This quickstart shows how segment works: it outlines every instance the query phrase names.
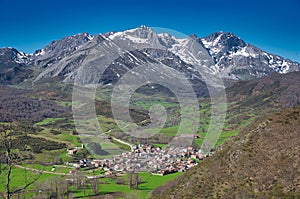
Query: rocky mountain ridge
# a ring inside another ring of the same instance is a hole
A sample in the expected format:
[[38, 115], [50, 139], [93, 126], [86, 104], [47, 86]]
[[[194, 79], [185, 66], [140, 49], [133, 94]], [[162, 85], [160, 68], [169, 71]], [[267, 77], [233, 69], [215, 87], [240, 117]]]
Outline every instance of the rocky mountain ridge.
[[[299, 70], [300, 64], [276, 55], [270, 54], [252, 45], [247, 43], [232, 33], [217, 32], [201, 39], [195, 35], [191, 35], [185, 38], [177, 38], [167, 33], [157, 33], [152, 29], [146, 26], [142, 26], [137, 28], [120, 32], [112, 32], [96, 35], [85, 33], [71, 36], [52, 42], [44, 48], [37, 51], [29, 56], [14, 49], [15, 56], [1, 56], [0, 64], [1, 68], [11, 62], [26, 66], [31, 66], [38, 67], [41, 72], [33, 78], [36, 81], [43, 78], [61, 76], [66, 83], [72, 83], [80, 71], [85, 71], [81, 78], [80, 82], [85, 84], [98, 83], [111, 83], [118, 80], [124, 74], [133, 68], [142, 64], [153, 63], [157, 63], [164, 64], [173, 69], [178, 70], [191, 80], [196, 79], [201, 79], [203, 75], [220, 75], [222, 78], [240, 80], [245, 80], [258, 78], [275, 72], [283, 74]], [[111, 77], [106, 74], [110, 73]], [[6, 50], [1, 49], [1, 52]]]

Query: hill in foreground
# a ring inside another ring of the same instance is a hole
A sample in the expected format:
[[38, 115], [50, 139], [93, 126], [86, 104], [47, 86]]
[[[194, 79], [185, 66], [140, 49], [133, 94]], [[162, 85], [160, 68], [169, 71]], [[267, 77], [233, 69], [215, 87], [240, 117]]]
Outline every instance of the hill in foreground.
[[299, 153], [300, 143], [300, 106], [292, 108], [283, 110], [267, 117], [252, 124], [245, 129], [234, 139], [226, 143], [221, 151], [217, 152], [214, 156], [206, 159], [196, 167], [173, 181], [153, 191], [152, 198], [170, 198], [174, 199], [179, 198], [273, 198], [300, 198], [300, 157]]

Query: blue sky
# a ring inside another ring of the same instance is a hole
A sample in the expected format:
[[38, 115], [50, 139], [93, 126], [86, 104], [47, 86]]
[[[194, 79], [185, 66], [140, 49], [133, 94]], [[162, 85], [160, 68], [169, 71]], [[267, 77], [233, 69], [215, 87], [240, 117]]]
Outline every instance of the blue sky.
[[26, 0], [20, 1], [4, 0], [0, 0], [0, 15], [1, 19], [0, 40], [0, 47], [10, 46], [31, 54], [34, 50], [42, 48], [53, 40], [59, 39], [63, 37], [83, 32], [88, 32], [94, 34], [112, 31], [119, 31], [137, 27], [143, 24], [152, 27], [160, 27], [172, 29], [188, 35], [194, 33], [201, 37], [217, 31], [233, 32], [247, 42], [255, 45], [269, 52], [300, 62], [300, 0], [269, 1], [248, 0], [228, 0], [224, 1], [200, 0], [173, 0], [157, 1], [153, 0], [149, 1], [133, 0], [129, 1], [97, 0], [54, 0], [50, 1], [46, 0]]

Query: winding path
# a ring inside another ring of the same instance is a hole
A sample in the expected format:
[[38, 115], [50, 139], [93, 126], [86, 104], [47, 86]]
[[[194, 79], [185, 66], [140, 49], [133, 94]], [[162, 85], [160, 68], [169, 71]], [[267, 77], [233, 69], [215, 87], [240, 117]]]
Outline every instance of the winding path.
[[22, 166], [20, 165], [15, 165], [15, 167], [28, 170], [31, 171], [40, 173], [44, 173], [58, 175], [72, 175], [74, 174], [64, 173], [56, 172], [41, 170], [36, 169]]
[[[109, 136], [114, 140], [126, 145], [128, 145], [131, 149], [132, 152], [133, 150], [134, 145], [131, 144], [115, 137], [112, 135]], [[109, 130], [104, 133], [107, 134], [111, 132], [113, 130]], [[127, 124], [122, 128], [125, 128], [129, 126], [131, 124]], [[142, 121], [139, 123], [143, 123], [149, 120], [147, 120], [147, 119]]]
[[112, 139], [125, 145], [128, 145], [131, 149], [132, 152], [133, 150], [133, 145], [129, 143], [119, 139], [112, 136], [111, 137]]
[[[75, 174], [66, 173], [54, 172], [42, 170], [34, 169], [35, 168], [26, 167], [19, 165], [14, 165], [18, 168], [23, 169], [34, 172], [41, 173], [51, 174], [55, 175], [66, 176], [72, 176]], [[93, 176], [87, 175], [84, 176], [89, 179], [93, 178], [97, 178], [106, 177], [105, 175], [101, 174], [99, 175], [95, 175]]]

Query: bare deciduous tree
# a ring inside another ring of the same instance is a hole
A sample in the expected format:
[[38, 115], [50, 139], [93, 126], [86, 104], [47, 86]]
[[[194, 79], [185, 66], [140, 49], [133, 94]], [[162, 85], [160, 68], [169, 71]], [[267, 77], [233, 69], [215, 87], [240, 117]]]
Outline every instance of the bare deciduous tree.
[[99, 192], [99, 182], [97, 178], [91, 178], [93, 179], [89, 179], [89, 182], [91, 186], [93, 192], [96, 196]]
[[133, 187], [133, 180], [132, 171], [129, 171], [128, 174], [128, 184], [130, 189], [134, 188]]
[[[25, 140], [21, 140], [17, 141], [14, 139], [16, 135], [20, 135], [21, 134], [27, 136], [27, 130], [26, 126], [21, 125], [14, 123], [10, 124], [1, 124], [0, 127], [0, 155], [4, 158], [1, 158], [5, 161], [3, 161], [4, 164], [0, 166], [0, 175], [3, 175], [6, 180], [5, 181], [5, 193], [1, 194], [3, 198], [10, 199], [12, 195], [20, 193], [24, 190], [25, 190], [39, 178], [39, 176], [31, 181], [29, 182], [26, 181], [24, 185], [21, 187], [15, 187], [14, 190], [11, 186], [11, 184], [13, 168], [18, 162], [19, 158], [20, 158], [15, 151], [16, 150], [14, 145], [19, 146], [21, 146], [25, 149], [18, 149], [21, 150], [25, 150], [27, 146], [26, 145], [25, 143], [17, 143], [20, 142], [26, 142]], [[24, 175], [27, 175], [26, 171]]]

